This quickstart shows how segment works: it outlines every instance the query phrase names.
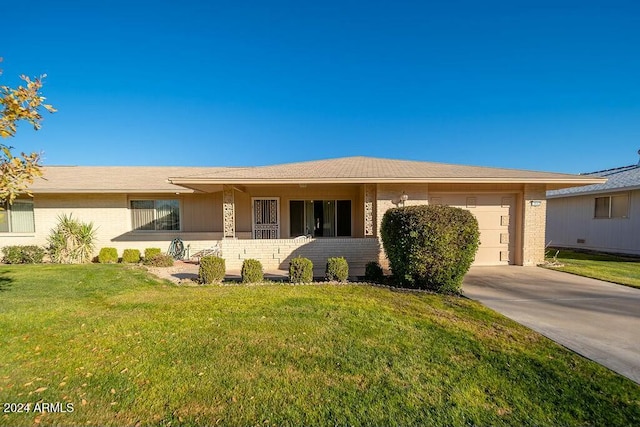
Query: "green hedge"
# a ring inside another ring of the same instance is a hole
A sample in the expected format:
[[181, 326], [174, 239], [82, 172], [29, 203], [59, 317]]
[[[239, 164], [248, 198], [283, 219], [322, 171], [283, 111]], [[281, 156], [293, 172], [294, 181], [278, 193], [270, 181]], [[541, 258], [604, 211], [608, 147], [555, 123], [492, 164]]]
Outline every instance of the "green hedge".
[[105, 247], [101, 249], [99, 253], [98, 258], [99, 263], [117, 263], [118, 261], [118, 256], [117, 249], [112, 247]]
[[33, 245], [18, 245], [16, 246], [7, 246], [2, 248], [3, 256], [3, 262], [9, 264], [25, 264], [42, 263], [45, 252], [43, 248]]
[[290, 260], [289, 273], [289, 279], [290, 283], [311, 283], [313, 280], [313, 264], [311, 260], [307, 258], [297, 257]]
[[200, 259], [199, 274], [199, 281], [204, 284], [217, 283], [221, 283], [225, 276], [226, 270], [225, 260], [222, 258], [214, 256], [205, 256]]
[[428, 289], [444, 293], [459, 293], [463, 278], [471, 266], [479, 245], [479, 234], [478, 223], [474, 215], [468, 210], [446, 206], [429, 205], [427, 206], [415, 206], [391, 209], [386, 212], [382, 221], [381, 234], [385, 251], [389, 260], [395, 282], [405, 287]]
[[366, 264], [365, 269], [365, 281], [373, 283], [383, 283], [384, 279], [384, 275], [383, 270], [378, 261], [371, 261]]
[[125, 249], [123, 252], [122, 258], [122, 262], [125, 263], [139, 263], [141, 258], [141, 254], [139, 250], [137, 249]]
[[346, 282], [348, 278], [349, 272], [349, 268], [348, 263], [344, 257], [331, 257], [333, 258], [328, 258], [325, 271], [325, 276], [328, 281]]
[[243, 283], [258, 283], [262, 282], [264, 278], [263, 271], [263, 267], [260, 261], [255, 259], [245, 259], [242, 266], [241, 273]]
[[145, 260], [151, 259], [152, 258], [157, 255], [160, 255], [162, 252], [160, 248], [146, 248], [144, 252], [144, 256]]

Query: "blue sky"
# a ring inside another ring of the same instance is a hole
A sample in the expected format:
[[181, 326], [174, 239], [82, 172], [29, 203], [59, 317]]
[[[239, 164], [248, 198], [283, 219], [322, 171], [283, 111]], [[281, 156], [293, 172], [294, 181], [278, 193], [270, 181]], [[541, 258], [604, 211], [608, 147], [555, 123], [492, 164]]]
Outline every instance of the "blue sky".
[[34, 132], [25, 125], [9, 143], [22, 151], [44, 151], [45, 164], [111, 165], [258, 165], [357, 155], [576, 173], [637, 163], [640, 146], [640, 2], [634, 1], [333, 1], [311, 2], [289, 1], [250, 2], [232, 1], [40, 1], [3, 3], [0, 50], [3, 84], [17, 85], [17, 75], [48, 74], [43, 93], [60, 112], [46, 116], [42, 131]]

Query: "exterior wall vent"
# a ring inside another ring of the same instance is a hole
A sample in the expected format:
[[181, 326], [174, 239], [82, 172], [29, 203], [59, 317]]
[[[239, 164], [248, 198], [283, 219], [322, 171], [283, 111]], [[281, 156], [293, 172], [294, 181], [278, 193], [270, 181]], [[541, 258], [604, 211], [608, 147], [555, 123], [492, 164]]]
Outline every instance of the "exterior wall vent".
[[577, 243], [579, 244], [583, 244], [587, 242], [586, 241], [585, 239], [577, 239]]

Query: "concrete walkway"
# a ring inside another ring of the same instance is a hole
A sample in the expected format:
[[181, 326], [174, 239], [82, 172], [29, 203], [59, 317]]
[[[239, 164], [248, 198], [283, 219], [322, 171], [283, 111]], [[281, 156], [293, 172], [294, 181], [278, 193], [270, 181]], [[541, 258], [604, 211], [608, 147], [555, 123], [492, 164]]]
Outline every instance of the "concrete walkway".
[[560, 344], [625, 376], [640, 384], [640, 290], [610, 283], [537, 267], [500, 266], [496, 267], [472, 267], [464, 280], [463, 291], [464, 295], [481, 303], [526, 326], [552, 339]]
[[[166, 279], [177, 284], [190, 284], [197, 280], [198, 277], [199, 265], [191, 262], [175, 261], [173, 267], [146, 267], [149, 272], [162, 279]], [[288, 275], [288, 271], [282, 270], [264, 271], [264, 279], [275, 281], [282, 281], [287, 279]], [[226, 270], [225, 280], [241, 280], [241, 270]]]

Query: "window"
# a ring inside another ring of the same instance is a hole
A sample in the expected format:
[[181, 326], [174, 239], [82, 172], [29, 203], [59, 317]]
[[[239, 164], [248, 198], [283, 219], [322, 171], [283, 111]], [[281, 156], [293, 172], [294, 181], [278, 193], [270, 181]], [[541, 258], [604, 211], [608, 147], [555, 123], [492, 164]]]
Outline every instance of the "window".
[[131, 200], [132, 222], [133, 230], [150, 231], [176, 231], [180, 230], [180, 213], [178, 200]]
[[6, 203], [0, 204], [0, 228], [0, 232], [25, 233], [31, 233], [35, 232], [35, 224], [34, 217], [33, 202], [29, 200], [16, 200], [11, 206]]
[[293, 237], [304, 235], [310, 235], [314, 237], [336, 237], [351, 236], [351, 200], [330, 200], [300, 201], [294, 200], [290, 202], [290, 236]]
[[618, 195], [601, 197], [595, 197], [595, 209], [594, 218], [628, 218], [629, 200], [629, 194]]

